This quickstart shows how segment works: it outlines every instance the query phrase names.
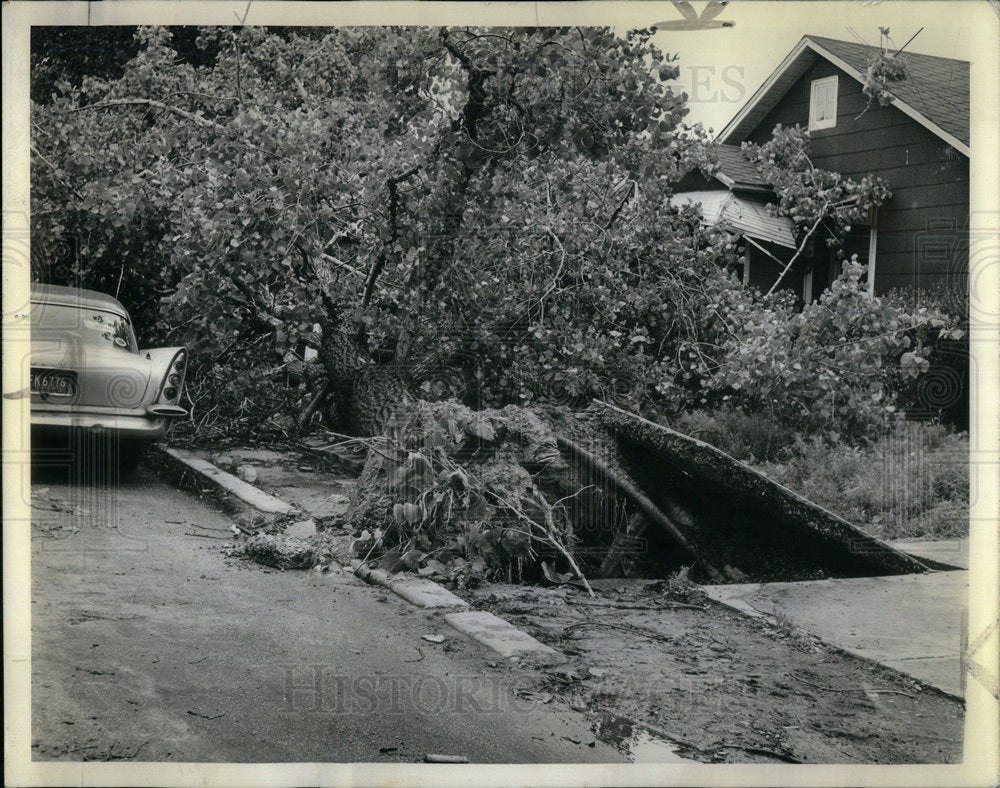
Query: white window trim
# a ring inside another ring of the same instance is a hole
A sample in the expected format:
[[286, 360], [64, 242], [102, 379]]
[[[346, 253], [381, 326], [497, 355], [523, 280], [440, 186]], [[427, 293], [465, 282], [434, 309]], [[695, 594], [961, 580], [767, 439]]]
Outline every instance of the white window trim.
[[803, 302], [809, 305], [812, 301], [813, 275], [813, 270], [811, 267], [804, 273], [803, 280]]
[[[809, 120], [808, 127], [810, 131], [836, 127], [837, 117], [838, 75], [811, 81], [809, 109]], [[832, 113], [830, 117], [822, 120], [816, 120], [817, 100], [817, 87], [833, 84], [832, 101]]]
[[877, 212], [873, 211], [872, 223], [870, 227], [870, 232], [868, 256], [867, 290], [869, 296], [874, 297], [875, 293], [875, 276], [877, 241]]

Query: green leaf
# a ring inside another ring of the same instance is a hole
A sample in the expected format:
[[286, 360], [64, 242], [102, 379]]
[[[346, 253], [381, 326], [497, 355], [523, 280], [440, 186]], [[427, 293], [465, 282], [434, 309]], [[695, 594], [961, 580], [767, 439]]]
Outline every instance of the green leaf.
[[420, 522], [422, 518], [422, 513], [420, 507], [411, 503], [404, 503], [402, 506], [402, 513], [405, 521], [412, 525], [414, 525]]

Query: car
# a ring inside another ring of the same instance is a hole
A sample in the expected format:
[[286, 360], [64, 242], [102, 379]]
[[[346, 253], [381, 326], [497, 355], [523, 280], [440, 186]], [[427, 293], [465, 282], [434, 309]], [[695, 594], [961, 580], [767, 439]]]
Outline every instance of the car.
[[164, 436], [171, 422], [189, 413], [180, 403], [183, 394], [188, 355], [185, 347], [139, 349], [127, 309], [114, 297], [92, 290], [56, 285], [32, 284], [30, 302], [31, 345], [30, 368], [30, 414], [32, 443], [54, 437], [102, 437], [117, 450], [120, 460], [135, 459], [149, 443]]

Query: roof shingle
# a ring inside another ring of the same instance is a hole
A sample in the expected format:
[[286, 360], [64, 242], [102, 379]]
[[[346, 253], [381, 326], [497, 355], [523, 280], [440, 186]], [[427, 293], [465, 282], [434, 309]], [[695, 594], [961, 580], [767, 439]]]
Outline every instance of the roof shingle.
[[743, 154], [739, 145], [720, 144], [715, 148], [721, 173], [729, 177], [734, 183], [734, 189], [741, 186], [758, 187], [770, 187], [769, 183], [760, 173], [757, 169]]

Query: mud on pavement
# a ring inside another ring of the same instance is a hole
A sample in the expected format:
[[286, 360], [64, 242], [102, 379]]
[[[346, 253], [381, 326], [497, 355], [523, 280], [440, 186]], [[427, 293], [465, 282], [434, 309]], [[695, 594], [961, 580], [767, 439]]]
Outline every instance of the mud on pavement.
[[588, 713], [598, 738], [626, 750], [656, 738], [668, 740], [681, 755], [704, 762], [879, 763], [951, 763], [961, 761], [964, 711], [961, 702], [884, 667], [849, 656], [782, 622], [771, 624], [747, 617], [699, 597], [697, 589], [679, 595], [669, 582], [610, 581], [597, 581], [594, 600], [572, 587], [551, 589], [493, 585], [463, 593], [475, 607], [491, 610], [570, 657], [569, 663], [536, 675], [535, 692]]

